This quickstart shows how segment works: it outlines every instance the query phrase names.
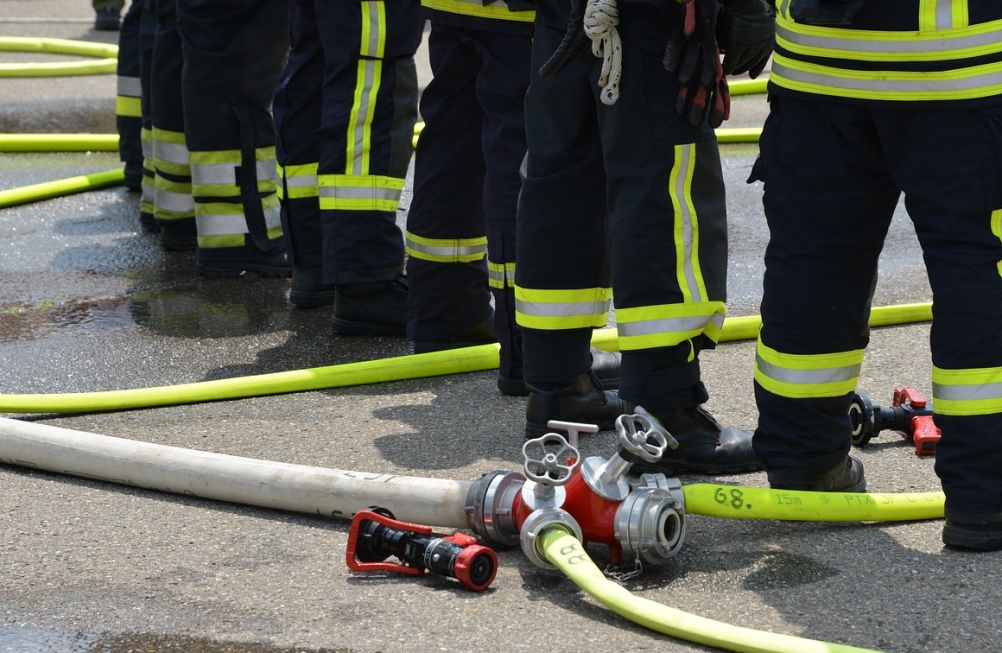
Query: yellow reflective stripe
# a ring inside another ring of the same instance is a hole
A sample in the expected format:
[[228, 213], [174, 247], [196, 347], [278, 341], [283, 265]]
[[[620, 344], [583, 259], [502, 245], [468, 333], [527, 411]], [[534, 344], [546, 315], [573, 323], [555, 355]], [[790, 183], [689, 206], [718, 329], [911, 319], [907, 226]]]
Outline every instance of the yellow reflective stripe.
[[855, 71], [799, 62], [775, 53], [769, 80], [782, 87], [804, 92], [860, 99], [903, 101], [974, 99], [1002, 94], [1002, 62], [970, 67], [961, 70], [934, 72], [879, 71], [875, 72]]
[[[991, 215], [991, 229], [993, 234], [1000, 240], [1002, 240], [1002, 209], [995, 209]], [[1002, 276], [1002, 260], [1000, 260], [997, 265], [1000, 276]]]
[[321, 210], [363, 210], [396, 211], [404, 184], [404, 179], [383, 176], [321, 175], [317, 178]]
[[283, 166], [276, 164], [278, 178], [285, 182], [278, 185], [279, 194], [285, 193], [284, 197], [291, 199], [299, 199], [318, 196], [318, 163], [311, 163], [297, 165]]
[[144, 164], [148, 169], [152, 170], [153, 150], [153, 137], [152, 130], [142, 126], [140, 133], [140, 138], [144, 159]]
[[490, 288], [505, 289], [509, 287], [514, 287], [515, 269], [515, 262], [495, 263], [488, 260], [487, 267], [488, 265], [489, 284]]
[[[1002, 53], [1002, 20], [960, 28], [925, 31], [884, 31], [844, 29], [801, 25], [781, 16], [777, 28], [777, 45], [793, 53], [808, 56], [862, 61], [899, 62], [950, 61]], [[883, 72], [869, 72], [878, 77]]]
[[141, 102], [140, 98], [122, 96], [116, 96], [115, 109], [115, 114], [119, 116], [127, 117], [142, 118]]
[[200, 234], [197, 238], [197, 243], [199, 248], [206, 249], [244, 247], [245, 243], [245, 237], [243, 234], [219, 236], [204, 236]]
[[779, 396], [791, 398], [814, 398], [842, 396], [855, 390], [864, 354], [864, 350], [812, 355], [785, 354], [768, 347], [758, 340], [754, 379], [766, 390]]
[[374, 117], [376, 101], [382, 76], [382, 63], [381, 59], [384, 55], [386, 25], [385, 6], [382, 1], [362, 1], [361, 6], [361, 15], [362, 21], [360, 59], [357, 65], [357, 78], [347, 134], [345, 170], [346, 174], [365, 175], [369, 174], [371, 139], [371, 125]]
[[983, 415], [1002, 412], [1002, 368], [988, 368], [953, 370], [947, 370], [934, 366], [932, 371], [933, 401], [934, 412], [938, 414], [960, 416]]
[[955, 2], [951, 0], [921, 0], [919, 10], [919, 28], [923, 31], [939, 29], [946, 29], [967, 25], [967, 2]]
[[518, 325], [541, 330], [556, 330], [582, 328], [600, 328], [606, 324], [612, 296], [612, 288], [599, 288], [560, 290], [525, 288], [515, 285], [516, 319]]
[[441, 263], [467, 263], [482, 260], [486, 254], [487, 248], [487, 237], [481, 237], [469, 239], [435, 239], [422, 237], [407, 231], [405, 235], [405, 251], [415, 259]]
[[505, 2], [499, 0], [486, 4], [479, 0], [422, 0], [422, 5], [430, 9], [463, 15], [522, 22], [533, 22], [535, 11], [524, 11], [512, 12]]
[[675, 346], [704, 333], [716, 343], [724, 323], [725, 309], [724, 302], [714, 301], [697, 303], [671, 304], [626, 308], [616, 308], [615, 312], [621, 350], [633, 350]]
[[699, 236], [697, 212], [691, 196], [693, 174], [695, 169], [695, 149], [692, 144], [681, 144], [674, 147], [674, 163], [669, 175], [668, 189], [674, 208], [674, 240], [676, 251], [676, 275], [685, 303], [698, 303], [706, 300], [706, 292], [698, 258]]
[[360, 57], [383, 59], [385, 50], [385, 36], [386, 26], [385, 5], [382, 0], [375, 1], [363, 1], [361, 5], [362, 19]]

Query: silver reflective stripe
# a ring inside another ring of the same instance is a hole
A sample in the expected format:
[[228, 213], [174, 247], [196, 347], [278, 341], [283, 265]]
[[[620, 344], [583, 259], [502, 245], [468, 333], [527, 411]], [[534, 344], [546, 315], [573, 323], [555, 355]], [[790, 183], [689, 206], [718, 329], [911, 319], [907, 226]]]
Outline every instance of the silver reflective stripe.
[[[236, 170], [239, 164], [231, 163], [219, 163], [215, 164], [192, 164], [192, 182], [199, 185], [236, 185]], [[277, 180], [276, 160], [259, 161], [256, 163], [257, 179], [262, 180]]]
[[140, 98], [142, 93], [140, 79], [137, 77], [122, 77], [120, 75], [117, 79], [117, 95], [129, 97]]
[[165, 141], [155, 140], [153, 150], [155, 159], [177, 164], [190, 164], [189, 151], [185, 144], [178, 144], [170, 143]]
[[936, 21], [935, 29], [949, 29], [953, 27], [953, 14], [952, 10], [953, 0], [934, 0]]
[[156, 208], [168, 211], [180, 213], [193, 213], [195, 208], [195, 204], [193, 196], [189, 193], [180, 193], [167, 191], [156, 187], [155, 191], [154, 204]]
[[516, 299], [516, 311], [525, 315], [541, 317], [564, 317], [598, 315], [606, 315], [609, 311], [612, 300], [602, 300], [582, 302], [550, 303], [533, 302]]
[[219, 236], [243, 234], [249, 233], [245, 215], [242, 213], [230, 214], [196, 215], [197, 231], [199, 236]]
[[857, 364], [849, 366], [828, 368], [812, 370], [799, 370], [779, 367], [765, 361], [761, 356], [757, 356], [757, 368], [768, 377], [780, 382], [802, 386], [844, 382], [858, 377], [862, 364]]
[[933, 392], [936, 399], [955, 401], [984, 400], [989, 399], [998, 399], [1002, 398], [1002, 383], [998, 383], [963, 385], [948, 385], [933, 383]]
[[288, 188], [299, 188], [316, 187], [318, 184], [318, 178], [317, 174], [306, 175], [285, 176], [285, 183]]
[[[380, 31], [383, 26], [379, 20], [379, 6], [380, 2], [373, 1], [363, 2], [362, 11], [368, 11], [369, 41], [362, 44], [362, 50], [360, 54], [365, 57], [379, 58], [380, 54], [379, 51]], [[363, 18], [363, 24], [366, 19]]]
[[334, 186], [319, 186], [319, 194], [321, 198], [352, 199], [360, 200], [363, 199], [399, 201], [402, 191], [398, 189], [379, 187], [366, 186], [362, 187], [353, 187], [341, 185]]
[[496, 269], [490, 266], [488, 270], [489, 280], [494, 287], [500, 288], [505, 286], [506, 280], [505, 270], [501, 269]]
[[795, 32], [780, 24], [777, 28], [777, 37], [794, 45], [832, 50], [850, 51], [854, 59], [867, 53], [883, 55], [899, 55], [901, 59], [913, 59], [915, 54], [929, 54], [937, 61], [947, 59], [950, 52], [973, 48], [999, 46], [1000, 31], [962, 36], [951, 36], [945, 39], [942, 34], [932, 38], [915, 37], [910, 39], [890, 41], [849, 37], [845, 34], [853, 30], [841, 30], [838, 36], [824, 36]]
[[[1002, 71], [960, 78], [934, 79], [930, 73], [917, 74], [913, 79], [856, 79], [838, 76], [841, 71], [835, 70], [830, 74], [821, 74], [792, 69], [778, 62], [772, 64], [772, 74], [793, 81], [827, 87], [869, 92], [894, 94], [943, 93], [977, 90], [1002, 84]], [[876, 76], [880, 73], [869, 73]]]
[[685, 144], [675, 149], [680, 157], [677, 167], [680, 173], [674, 180], [678, 209], [682, 230], [682, 260], [683, 272], [692, 302], [697, 303], [705, 301], [700, 292], [699, 283], [693, 268], [693, 215], [687, 197], [686, 186], [687, 174], [692, 164], [693, 148], [691, 144]]
[[141, 145], [142, 149], [144, 158], [148, 160], [148, 162], [154, 159], [153, 152], [154, 148], [153, 141], [149, 139], [141, 139]]
[[266, 228], [271, 229], [276, 228], [281, 226], [281, 209], [279, 204], [273, 207], [264, 209]]
[[485, 253], [487, 249], [486, 243], [479, 245], [461, 246], [463, 245], [448, 245], [436, 246], [414, 242], [413, 240], [407, 238], [407, 247], [411, 249], [431, 256], [457, 258], [470, 256]]
[[366, 60], [364, 66], [363, 87], [359, 97], [359, 103], [356, 108], [357, 119], [353, 136], [354, 140], [353, 150], [354, 154], [349, 166], [351, 174], [358, 175], [366, 174], [368, 171], [363, 167], [365, 152], [364, 140], [369, 129], [371, 120], [369, 115], [372, 110], [370, 103], [370, 97], [375, 78], [377, 62], [372, 60]]
[[718, 328], [722, 328], [724, 316], [718, 312], [710, 316], [701, 316], [655, 319], [636, 322], [628, 322], [618, 321], [617, 325], [619, 336], [641, 336], [671, 333], [686, 333], [704, 330], [707, 324], [714, 323]]

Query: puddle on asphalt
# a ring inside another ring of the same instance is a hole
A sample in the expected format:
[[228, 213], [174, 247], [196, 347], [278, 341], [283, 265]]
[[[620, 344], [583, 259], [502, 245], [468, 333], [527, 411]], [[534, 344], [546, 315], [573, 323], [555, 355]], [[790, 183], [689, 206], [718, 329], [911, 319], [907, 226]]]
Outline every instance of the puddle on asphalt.
[[278, 647], [262, 643], [228, 642], [188, 636], [140, 633], [132, 634], [118, 634], [74, 633], [19, 626], [1, 626], [0, 631], [0, 653], [352, 653], [352, 649], [340, 648], [330, 648]]
[[147, 290], [122, 297], [99, 299], [69, 299], [58, 302], [41, 302], [34, 305], [0, 306], [0, 344], [37, 340], [52, 333], [66, 334], [114, 331], [138, 326], [160, 336], [199, 338], [234, 337], [254, 335], [288, 328], [291, 312], [286, 299], [287, 280], [262, 280], [258, 283], [249, 284], [236, 280], [219, 280], [215, 282], [195, 283], [188, 287]]

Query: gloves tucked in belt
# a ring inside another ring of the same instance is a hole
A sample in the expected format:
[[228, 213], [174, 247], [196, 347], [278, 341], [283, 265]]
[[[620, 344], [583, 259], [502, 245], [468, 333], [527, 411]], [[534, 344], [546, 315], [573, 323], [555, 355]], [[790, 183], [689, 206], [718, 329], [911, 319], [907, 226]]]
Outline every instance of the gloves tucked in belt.
[[720, 49], [725, 54], [722, 66], [724, 75], [736, 75], [746, 73], [753, 79], [762, 72], [772, 52], [775, 36], [775, 10], [762, 0], [723, 0], [722, 20], [717, 23], [716, 34]]

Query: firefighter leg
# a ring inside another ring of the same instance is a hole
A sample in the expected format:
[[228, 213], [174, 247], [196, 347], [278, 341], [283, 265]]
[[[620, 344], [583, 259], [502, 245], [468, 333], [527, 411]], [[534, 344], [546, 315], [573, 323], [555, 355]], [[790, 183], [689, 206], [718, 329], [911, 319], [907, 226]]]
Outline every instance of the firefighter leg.
[[417, 80], [413, 56], [421, 39], [420, 5], [415, 1], [391, 3], [368, 0], [358, 3], [321, 3], [315, 7], [325, 54], [322, 125], [317, 135], [320, 143], [318, 178], [323, 236], [323, 282], [337, 285], [332, 318], [334, 332], [349, 335], [405, 335], [407, 285], [401, 278], [404, 254], [402, 234], [396, 223], [396, 213], [412, 151], [413, 128], [416, 120]]
[[275, 132], [270, 110], [275, 87], [279, 78], [288, 47], [288, 5], [280, 0], [178, 0], [178, 27], [182, 38], [185, 67], [182, 82], [185, 117], [185, 136], [190, 155], [198, 235], [197, 259], [199, 271], [208, 276], [238, 276], [249, 271], [264, 276], [288, 276], [292, 273], [286, 259], [276, 187]]

